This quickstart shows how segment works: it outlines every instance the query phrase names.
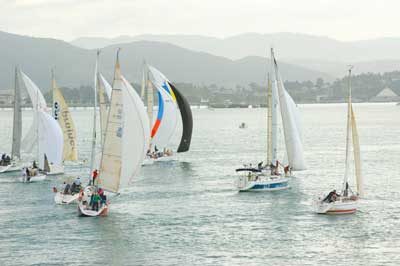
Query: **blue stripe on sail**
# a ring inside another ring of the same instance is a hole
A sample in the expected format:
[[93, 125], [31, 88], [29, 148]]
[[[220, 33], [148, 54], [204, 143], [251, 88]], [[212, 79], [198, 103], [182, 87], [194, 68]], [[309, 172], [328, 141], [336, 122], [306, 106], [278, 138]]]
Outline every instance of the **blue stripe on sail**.
[[270, 189], [277, 188], [286, 187], [288, 186], [288, 182], [279, 182], [281, 183], [264, 184], [257, 184], [250, 188], [253, 189]]

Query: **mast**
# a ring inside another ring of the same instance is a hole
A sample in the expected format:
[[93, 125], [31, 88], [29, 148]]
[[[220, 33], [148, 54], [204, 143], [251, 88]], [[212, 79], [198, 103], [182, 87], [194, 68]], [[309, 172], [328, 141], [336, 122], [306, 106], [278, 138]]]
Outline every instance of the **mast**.
[[346, 187], [346, 183], [348, 182], [348, 178], [350, 163], [350, 148], [351, 128], [351, 122], [352, 104], [351, 96], [352, 98], [351, 87], [351, 71], [353, 67], [351, 65], [348, 71], [348, 97], [347, 116], [347, 120], [346, 141], [346, 152], [345, 169], [343, 185], [343, 192]]
[[275, 164], [277, 160], [277, 132], [278, 128], [277, 111], [278, 105], [277, 78], [277, 74], [275, 70], [275, 60], [273, 48], [271, 48], [271, 71], [273, 74], [273, 81], [271, 91], [271, 162], [269, 162], [275, 165]]
[[91, 157], [90, 166], [90, 170], [89, 177], [94, 169], [95, 157], [96, 140], [97, 112], [97, 91], [98, 71], [98, 62], [100, 51], [99, 49], [97, 52], [95, 67], [94, 84], [94, 103], [93, 108], [94, 106], [93, 113], [93, 123], [92, 138]]
[[20, 89], [18, 83], [18, 72], [17, 68], [15, 68], [15, 72], [14, 103], [13, 124], [13, 129], [12, 148], [11, 157], [13, 158], [15, 157], [20, 158], [21, 137], [22, 127], [22, 118], [20, 94]]
[[267, 95], [267, 159], [265, 165], [268, 166], [272, 163], [272, 95], [271, 88], [270, 75], [268, 72]]

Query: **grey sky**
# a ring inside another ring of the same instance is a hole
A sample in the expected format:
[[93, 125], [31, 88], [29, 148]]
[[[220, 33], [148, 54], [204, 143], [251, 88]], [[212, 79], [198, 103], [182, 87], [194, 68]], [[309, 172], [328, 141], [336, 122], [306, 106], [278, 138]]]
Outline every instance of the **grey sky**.
[[68, 40], [83, 36], [115, 37], [121, 35], [135, 35], [148, 33], [157, 34], [195, 34], [221, 37], [225, 37], [245, 32], [271, 33], [276, 32], [295, 32], [326, 36], [341, 40], [351, 40], [368, 39], [380, 37], [400, 37], [399, 17], [400, 7], [400, 0], [394, 0], [259, 0], [0, 0], [0, 30], [20, 34], [44, 37], [50, 37]]

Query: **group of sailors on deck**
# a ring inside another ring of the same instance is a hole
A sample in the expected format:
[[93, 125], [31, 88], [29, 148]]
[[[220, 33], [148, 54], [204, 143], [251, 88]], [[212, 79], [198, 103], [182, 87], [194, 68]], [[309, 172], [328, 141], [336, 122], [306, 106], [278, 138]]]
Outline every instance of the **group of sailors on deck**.
[[0, 164], [0, 166], [7, 166], [11, 164], [11, 157], [8, 155], [4, 153], [3, 153], [1, 157]]
[[66, 195], [73, 195], [80, 192], [82, 188], [80, 177], [77, 177], [72, 184], [70, 184], [64, 181], [62, 185], [61, 192], [62, 193]]
[[164, 148], [163, 151], [159, 151], [156, 145], [154, 148], [154, 151], [151, 151], [151, 147], [148, 149], [146, 155], [150, 158], [155, 159], [168, 156], [172, 156], [173, 154], [172, 150], [170, 149]]
[[[282, 167], [278, 160], [275, 165], [271, 162], [270, 166], [264, 165], [263, 166], [263, 162], [258, 163], [257, 168], [253, 167], [251, 163], [248, 165], [245, 164], [244, 167], [246, 168], [259, 170], [259, 172], [263, 172], [263, 170], [270, 170], [270, 175], [273, 176], [281, 176], [281, 174], [279, 170], [280, 167]], [[248, 180], [251, 181], [257, 181], [259, 178], [260, 173], [256, 172], [256, 174], [252, 173], [253, 172], [248, 172]], [[287, 176], [291, 176], [292, 172], [291, 173], [292, 169], [289, 165], [283, 167], [284, 174], [287, 178]]]
[[91, 194], [90, 198], [89, 199], [88, 195], [81, 190], [79, 195], [82, 202], [86, 207], [86, 209], [90, 209], [97, 212], [100, 209], [105, 205], [107, 204], [107, 198], [102, 188], [96, 188]]
[[327, 203], [331, 203], [337, 201], [341, 199], [348, 200], [355, 200], [358, 198], [350, 188], [348, 183], [346, 181], [345, 189], [343, 190], [343, 194], [341, 195], [336, 192], [336, 190], [333, 190], [321, 201]]
[[22, 173], [23, 181], [26, 182], [30, 182], [31, 177], [37, 176], [38, 175], [40, 170], [37, 165], [36, 161], [33, 161], [32, 166], [30, 167], [26, 167], [22, 168]]

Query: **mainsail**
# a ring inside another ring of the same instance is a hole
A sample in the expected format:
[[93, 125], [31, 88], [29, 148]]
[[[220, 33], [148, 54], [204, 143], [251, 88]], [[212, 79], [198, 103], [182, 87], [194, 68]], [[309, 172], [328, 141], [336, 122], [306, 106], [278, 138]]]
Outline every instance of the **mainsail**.
[[110, 105], [104, 138], [102, 156], [100, 166], [99, 186], [108, 191], [117, 193], [120, 188], [120, 181], [122, 166], [122, 147], [123, 125], [123, 104], [122, 93], [123, 81], [121, 75], [118, 55], [116, 64]]
[[307, 169], [303, 155], [303, 149], [301, 137], [301, 132], [299, 114], [296, 105], [293, 100], [285, 89], [275, 58], [272, 56], [274, 61], [275, 77], [277, 81], [277, 86], [278, 90], [279, 100], [285, 139], [286, 151], [289, 164], [292, 169], [298, 171]]
[[52, 83], [53, 89], [52, 88], [53, 96], [53, 115], [54, 119], [58, 121], [63, 133], [64, 142], [63, 151], [63, 160], [71, 161], [75, 161], [78, 159], [77, 144], [76, 131], [72, 116], [67, 105], [60, 89], [57, 84], [53, 73], [53, 79]]
[[21, 92], [18, 80], [18, 71], [19, 70], [15, 69], [15, 78], [14, 99], [14, 103], [13, 124], [13, 128], [12, 147], [11, 158], [16, 158], [14, 157], [20, 158], [21, 141], [22, 125], [22, 121], [21, 100]]
[[[107, 100], [111, 100], [110, 99], [111, 95], [111, 87], [105, 79], [101, 74], [102, 73], [98, 73], [96, 74], [97, 78], [97, 93], [99, 100], [100, 118], [101, 138], [101, 144], [104, 140], [104, 137], [106, 126], [107, 121], [108, 113]], [[105, 93], [107, 95], [107, 99], [106, 101]]]
[[137, 93], [123, 77], [120, 70], [118, 55], [117, 57], [110, 107], [108, 115], [100, 169], [99, 186], [108, 191], [117, 193], [122, 187], [129, 183], [132, 179], [139, 171], [147, 149], [148, 148], [149, 124], [143, 103]]
[[181, 139], [177, 152], [185, 152], [189, 150], [191, 141], [193, 126], [193, 119], [191, 109], [189, 104], [187, 100], [178, 89], [169, 82], [170, 83], [168, 83], [175, 95], [181, 115], [182, 123], [183, 130]]

